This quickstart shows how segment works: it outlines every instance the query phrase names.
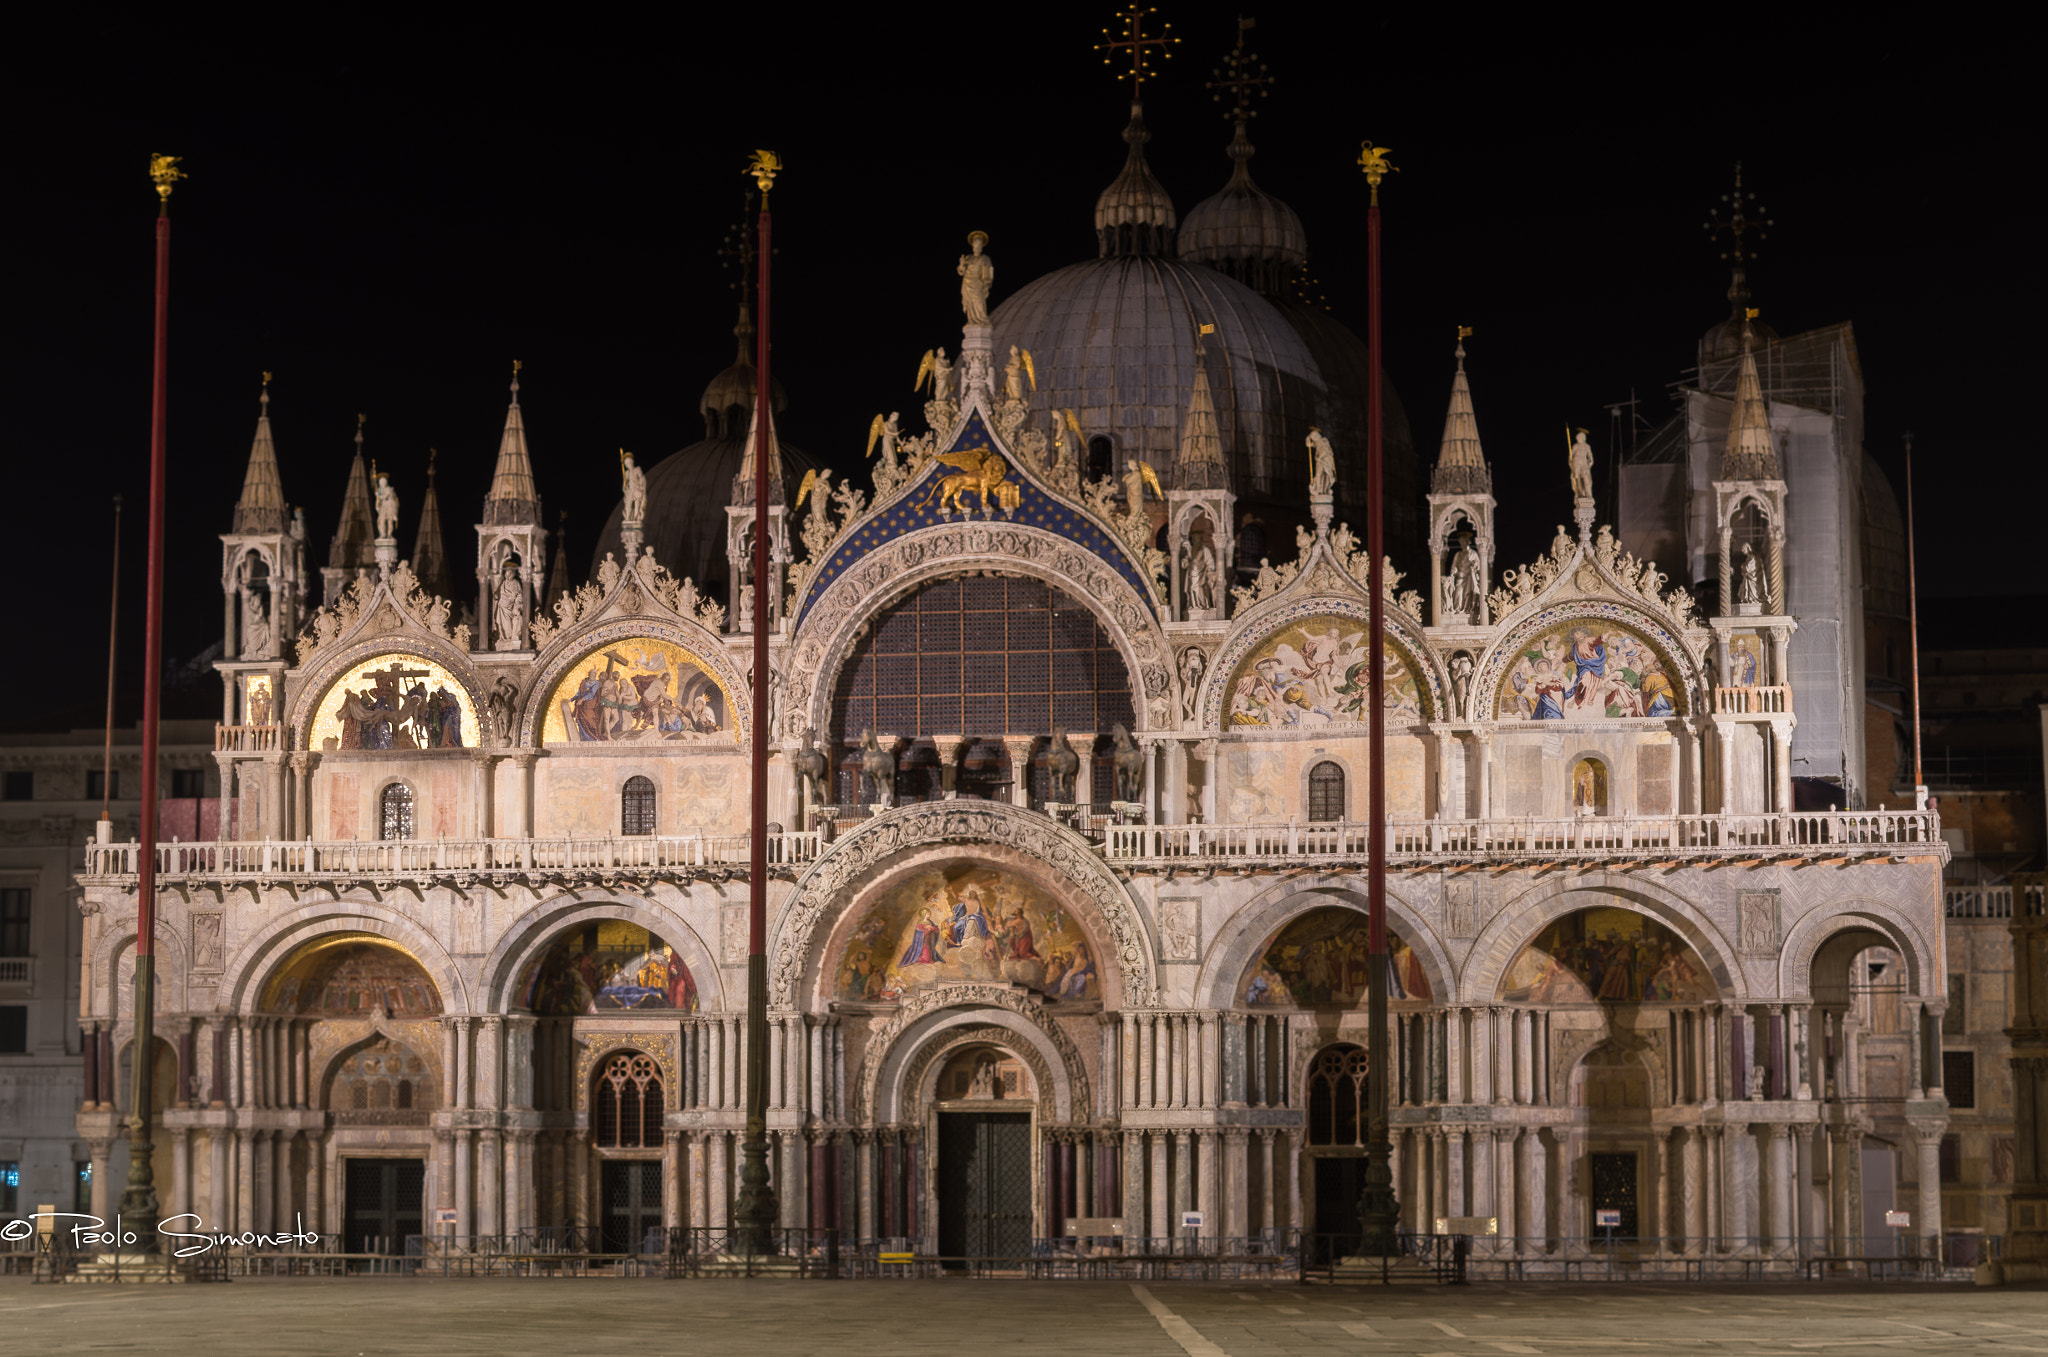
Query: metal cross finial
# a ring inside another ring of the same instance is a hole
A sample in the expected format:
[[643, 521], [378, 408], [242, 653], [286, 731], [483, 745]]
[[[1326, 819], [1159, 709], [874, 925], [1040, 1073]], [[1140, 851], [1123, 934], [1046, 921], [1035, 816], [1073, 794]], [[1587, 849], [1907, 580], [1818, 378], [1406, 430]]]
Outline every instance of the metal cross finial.
[[1239, 18], [1237, 44], [1225, 57], [1223, 65], [1213, 70], [1214, 79], [1204, 84], [1216, 102], [1223, 102], [1225, 90], [1230, 92], [1232, 105], [1225, 115], [1228, 121], [1244, 121], [1256, 116], [1256, 110], [1250, 106], [1254, 99], [1268, 97], [1273, 79], [1267, 72], [1267, 66], [1245, 48], [1245, 32], [1255, 26], [1255, 19]]
[[730, 228], [715, 254], [733, 268], [735, 276], [729, 286], [741, 292], [743, 304], [750, 304], [755, 273], [756, 235], [749, 220], [754, 208], [756, 193], [751, 189], [743, 194], [743, 218]]
[[1734, 186], [1731, 193], [1721, 195], [1721, 202], [1727, 205], [1728, 217], [1722, 218], [1720, 208], [1710, 208], [1709, 218], [1702, 226], [1711, 239], [1725, 233], [1729, 239], [1729, 248], [1721, 253], [1721, 258], [1740, 266], [1757, 257], [1757, 251], [1747, 242], [1750, 237], [1760, 241], [1768, 237], [1765, 228], [1775, 224], [1767, 215], [1769, 209], [1757, 203], [1756, 194], [1743, 189], [1741, 161], [1735, 164]]
[[1124, 28], [1123, 37], [1116, 37], [1108, 27], [1102, 30], [1104, 41], [1095, 45], [1094, 50], [1111, 52], [1112, 56], [1103, 58], [1105, 65], [1113, 64], [1117, 52], [1128, 52], [1131, 65], [1132, 95], [1134, 101], [1140, 96], [1143, 80], [1152, 77], [1149, 48], [1160, 48], [1162, 57], [1171, 58], [1173, 46], [1181, 42], [1178, 37], [1170, 35], [1171, 22], [1163, 23], [1160, 35], [1146, 36], [1143, 31], [1144, 16], [1158, 12], [1156, 6], [1128, 4], [1120, 15]]

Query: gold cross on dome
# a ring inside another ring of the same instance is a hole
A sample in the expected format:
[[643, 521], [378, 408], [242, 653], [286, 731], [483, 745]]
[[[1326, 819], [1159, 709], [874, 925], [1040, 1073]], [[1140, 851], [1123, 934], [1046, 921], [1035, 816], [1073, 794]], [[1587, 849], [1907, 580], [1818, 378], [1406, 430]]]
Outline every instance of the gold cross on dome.
[[1102, 30], [1104, 41], [1095, 45], [1093, 50], [1108, 51], [1113, 55], [1103, 58], [1105, 66], [1113, 64], [1116, 52], [1128, 52], [1131, 65], [1132, 96], [1135, 101], [1140, 95], [1143, 81], [1153, 75], [1149, 67], [1151, 53], [1146, 49], [1159, 48], [1163, 57], [1170, 58], [1172, 47], [1181, 41], [1178, 37], [1170, 35], [1171, 22], [1163, 22], [1160, 34], [1148, 37], [1143, 30], [1145, 16], [1157, 13], [1157, 7], [1129, 3], [1119, 15], [1124, 30], [1122, 37], [1116, 37], [1108, 27]]
[[1241, 121], [1257, 115], [1251, 106], [1254, 99], [1267, 97], [1273, 78], [1267, 74], [1267, 66], [1245, 48], [1245, 32], [1255, 26], [1256, 19], [1239, 18], [1237, 45], [1225, 56], [1223, 65], [1211, 72], [1216, 78], [1204, 83], [1215, 101], [1223, 102], [1225, 90], [1230, 93], [1232, 106], [1226, 114], [1226, 120]]

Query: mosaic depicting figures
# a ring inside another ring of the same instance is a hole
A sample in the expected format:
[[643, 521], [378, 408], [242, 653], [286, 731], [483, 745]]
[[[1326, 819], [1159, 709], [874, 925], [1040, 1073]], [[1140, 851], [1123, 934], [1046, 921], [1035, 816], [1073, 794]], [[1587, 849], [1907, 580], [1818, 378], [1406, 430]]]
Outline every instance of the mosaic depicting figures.
[[1501, 719], [1578, 720], [1632, 717], [1663, 717], [1677, 714], [1678, 695], [1661, 656], [1641, 637], [1615, 627], [1572, 623], [1552, 629], [1528, 643], [1509, 669], [1500, 697]]
[[265, 1011], [316, 1015], [329, 1018], [367, 1017], [380, 1010], [393, 1017], [426, 1017], [441, 1014], [442, 1008], [435, 984], [416, 960], [390, 943], [372, 935], [353, 933], [324, 938], [299, 950], [269, 981], [262, 1001]]
[[1100, 999], [1101, 989], [1096, 957], [1078, 921], [1054, 897], [1020, 877], [990, 869], [929, 870], [883, 894], [860, 920], [839, 964], [836, 989], [843, 999], [892, 1002], [918, 987], [945, 982], [975, 980], [1020, 984], [1049, 997], [1076, 1000]]
[[573, 930], [556, 941], [527, 969], [520, 987], [524, 1007], [539, 1016], [571, 1016], [626, 1010], [695, 1012], [700, 999], [694, 977], [673, 947], [641, 926], [608, 919]]
[[1682, 939], [1662, 925], [1635, 912], [1616, 908], [1597, 908], [1576, 912], [1547, 926], [1511, 963], [1503, 980], [1502, 999], [1511, 1002], [1547, 1003], [1638, 1002], [1701, 1002], [1716, 998], [1716, 988], [1699, 958]]
[[557, 684], [546, 709], [543, 742], [548, 745], [592, 743], [628, 744], [729, 743], [735, 738], [725, 691], [698, 658], [674, 643], [654, 638], [636, 638], [607, 644], [572, 667]]
[[316, 713], [311, 734], [313, 749], [393, 751], [463, 748], [474, 745], [475, 713], [465, 688], [440, 665], [413, 655], [384, 655], [356, 665], [329, 689]]
[[[1347, 1006], [1365, 1001], [1370, 959], [1367, 916], [1353, 910], [1334, 906], [1313, 910], [1287, 923], [1269, 938], [1243, 982], [1239, 996], [1248, 1007], [1286, 1007]], [[1404, 940], [1388, 930], [1388, 998], [1429, 1001], [1432, 990], [1418, 958]]]
[[1754, 633], [1738, 633], [1728, 640], [1729, 675], [1730, 685], [1737, 687], [1757, 687], [1762, 669], [1762, 651], [1760, 638]]
[[[1226, 721], [1230, 727], [1301, 728], [1362, 723], [1370, 719], [1364, 707], [1369, 695], [1368, 633], [1354, 618], [1323, 615], [1277, 630], [1239, 664], [1227, 693]], [[1388, 643], [1384, 652], [1387, 720], [1395, 724], [1421, 721], [1421, 702], [1415, 677], [1398, 647]]]

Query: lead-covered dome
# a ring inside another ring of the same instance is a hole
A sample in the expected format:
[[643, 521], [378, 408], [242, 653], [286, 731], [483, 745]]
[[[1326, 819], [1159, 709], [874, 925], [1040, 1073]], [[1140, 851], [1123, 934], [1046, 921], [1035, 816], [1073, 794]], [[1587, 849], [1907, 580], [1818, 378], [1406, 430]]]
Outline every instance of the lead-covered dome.
[[1254, 149], [1248, 139], [1245, 121], [1239, 120], [1228, 153], [1234, 162], [1233, 174], [1223, 189], [1190, 209], [1178, 229], [1179, 256], [1186, 262], [1210, 266], [1268, 295], [1275, 295], [1306, 261], [1308, 249], [1302, 221], [1290, 206], [1257, 186], [1248, 169]]

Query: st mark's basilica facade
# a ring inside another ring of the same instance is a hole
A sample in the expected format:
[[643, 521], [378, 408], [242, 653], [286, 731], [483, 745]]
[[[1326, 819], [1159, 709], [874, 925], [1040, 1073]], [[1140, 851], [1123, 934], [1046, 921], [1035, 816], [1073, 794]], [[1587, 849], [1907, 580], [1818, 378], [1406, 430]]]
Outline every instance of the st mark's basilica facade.
[[[983, 242], [961, 260], [965, 331], [926, 360], [924, 432], [877, 415], [865, 489], [777, 448], [770, 617], [750, 608], [754, 388], [744, 308], [739, 361], [705, 391], [706, 439], [650, 468], [634, 467], [585, 585], [552, 570], [517, 379], [477, 532], [476, 594], [448, 587], [438, 525], [401, 561], [395, 499], [356, 463], [339, 530], [315, 581], [264, 407], [221, 563], [227, 610], [218, 837], [162, 846], [157, 1070], [170, 1209], [234, 1231], [304, 1224], [362, 1246], [428, 1232], [466, 1242], [582, 1225], [614, 1247], [731, 1218], [743, 1100], [749, 741], [756, 721], [769, 735], [769, 1136], [782, 1222], [951, 1254], [1020, 1255], [1080, 1218], [1121, 1218], [1125, 1242], [1196, 1235], [1227, 1249], [1354, 1231], [1363, 1152], [1368, 568], [1359, 535], [1366, 357], [1354, 336], [1284, 293], [1307, 248], [1298, 217], [1252, 182], [1241, 123], [1229, 186], [1182, 217], [1147, 167], [1135, 110], [1126, 166], [1096, 204], [1099, 257], [1028, 283], [990, 311]], [[1571, 503], [1497, 505], [1459, 347], [1442, 441], [1422, 481], [1399, 406], [1388, 417], [1391, 540], [1415, 574], [1390, 573], [1385, 626], [1393, 1142], [1403, 1222], [1495, 1216], [1500, 1250], [1540, 1263], [1595, 1246], [1597, 1210], [1669, 1252], [1858, 1252], [1892, 1204], [1939, 1231], [1943, 840], [1930, 810], [1862, 808], [1853, 710], [1813, 672], [1802, 597], [1800, 408], [1761, 386], [1758, 361], [1780, 341], [1738, 312], [1704, 344], [1679, 549], [1666, 553], [1595, 522], [1590, 448], [1573, 451]], [[116, 1087], [129, 1064], [137, 847], [90, 844], [80, 884], [86, 1084], [77, 1135], [106, 1163], [121, 1139]], [[1569, 520], [1535, 562], [1494, 560], [1498, 512]], [[1805, 809], [1792, 773], [1802, 740], [1833, 741], [1838, 805]], [[769, 629], [770, 707], [750, 700], [753, 628]]]

